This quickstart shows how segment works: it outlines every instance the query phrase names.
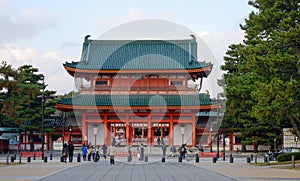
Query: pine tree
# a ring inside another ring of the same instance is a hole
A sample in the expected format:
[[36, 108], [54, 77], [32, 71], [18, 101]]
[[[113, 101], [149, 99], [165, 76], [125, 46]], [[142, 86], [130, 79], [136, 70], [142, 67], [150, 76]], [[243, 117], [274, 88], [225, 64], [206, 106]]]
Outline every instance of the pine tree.
[[[274, 138], [280, 139], [281, 128], [285, 127], [292, 126], [296, 134], [300, 137], [300, 43], [300, 26], [299, 22], [300, 18], [300, 0], [253, 0], [248, 3], [258, 10], [250, 13], [249, 17], [241, 27], [245, 34], [244, 44], [240, 45], [231, 45], [231, 49], [229, 49], [225, 58], [226, 64], [221, 68], [229, 72], [225, 75], [227, 87], [226, 89], [228, 102], [227, 109], [227, 119], [240, 119], [241, 115], [245, 114], [246, 122], [243, 120], [235, 120], [235, 122], [241, 125], [242, 129], [239, 130], [243, 133], [253, 132], [252, 137], [253, 142], [259, 142], [271, 144]], [[240, 96], [245, 90], [246, 90], [247, 97]], [[229, 110], [237, 106], [239, 110]], [[240, 104], [247, 103], [244, 107]], [[247, 124], [252, 122], [252, 126]], [[238, 47], [233, 50], [232, 47]]]

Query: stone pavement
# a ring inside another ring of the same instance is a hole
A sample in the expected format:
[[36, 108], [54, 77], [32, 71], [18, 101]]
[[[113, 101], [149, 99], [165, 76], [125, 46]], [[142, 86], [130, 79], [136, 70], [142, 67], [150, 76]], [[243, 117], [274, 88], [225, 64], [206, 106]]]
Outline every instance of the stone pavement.
[[277, 180], [281, 180], [285, 181], [290, 180], [300, 180], [300, 171], [293, 170], [283, 169], [272, 168], [267, 166], [254, 166], [244, 163], [232, 163], [224, 162], [219, 161], [218, 163], [206, 162], [197, 163], [193, 163], [193, 165], [197, 165], [199, 167], [207, 169], [212, 171], [217, 172], [235, 179], [238, 180], [253, 180], [258, 181]]
[[49, 163], [44, 163], [40, 160], [33, 160], [32, 163], [27, 163], [23, 160], [23, 164], [11, 165], [0, 165], [0, 181], [13, 181], [46, 180], [73, 180], [71, 181], [80, 180], [175, 180], [257, 180], [300, 180], [300, 171], [253, 166], [246, 164], [246, 158], [235, 159], [235, 163], [220, 161], [213, 163], [211, 158], [201, 158], [199, 163], [195, 163], [195, 160], [191, 158], [188, 161], [184, 160], [183, 163], [178, 163], [177, 158], [167, 158], [165, 163], [161, 163], [160, 157], [149, 157], [149, 162], [147, 163], [133, 159], [133, 162], [128, 163], [125, 157], [118, 157], [116, 160], [116, 165], [109, 165], [108, 160], [102, 160], [96, 163], [92, 162], [86, 162], [60, 163], [58, 158], [47, 162]]

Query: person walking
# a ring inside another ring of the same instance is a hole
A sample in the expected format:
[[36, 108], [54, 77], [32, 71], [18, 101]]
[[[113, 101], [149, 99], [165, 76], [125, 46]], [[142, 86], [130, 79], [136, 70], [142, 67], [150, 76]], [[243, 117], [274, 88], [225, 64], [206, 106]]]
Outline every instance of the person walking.
[[106, 159], [107, 151], [108, 148], [106, 144], [104, 143], [101, 149], [103, 150], [103, 155], [104, 159]]
[[71, 140], [68, 145], [69, 157], [69, 162], [71, 163], [73, 160], [74, 146]]
[[87, 152], [87, 148], [85, 144], [85, 142], [82, 147], [82, 149], [83, 161], [86, 161]]
[[69, 150], [68, 152], [68, 146], [66, 142], [65, 144], [64, 142], [62, 152], [63, 160], [66, 164], [67, 161], [68, 154]]
[[113, 165], [114, 165], [114, 159], [116, 152], [116, 150], [114, 144], [113, 143], [109, 146], [108, 150], [108, 154], [110, 157], [110, 164]]
[[162, 143], [162, 146], [161, 149], [162, 147], [163, 157], [166, 157], [166, 154], [167, 148], [165, 144], [166, 143]]
[[170, 149], [171, 154], [172, 152], [172, 157], [175, 157], [176, 149], [176, 148], [173, 144]]

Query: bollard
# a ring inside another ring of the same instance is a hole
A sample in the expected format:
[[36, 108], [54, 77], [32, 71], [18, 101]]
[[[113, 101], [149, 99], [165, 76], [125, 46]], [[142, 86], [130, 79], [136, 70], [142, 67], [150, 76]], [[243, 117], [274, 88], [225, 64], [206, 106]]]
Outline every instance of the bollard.
[[225, 161], [225, 152], [223, 155], [223, 161]]
[[36, 160], [36, 155], [34, 154], [33, 156], [33, 160]]
[[47, 157], [45, 155], [44, 157], [44, 161], [46, 164], [47, 160]]
[[161, 160], [161, 162], [165, 162], [165, 157], [162, 157]]
[[292, 168], [295, 168], [295, 158], [293, 154], [292, 157]]
[[14, 160], [18, 159], [17, 158], [16, 154], [14, 154]]
[[246, 161], [247, 159], [247, 163], [250, 163], [251, 158], [249, 157], [247, 157]]
[[230, 157], [230, 163], [234, 163], [234, 161], [233, 157]]
[[216, 163], [217, 159], [216, 157], [213, 157], [213, 163]]
[[182, 157], [180, 155], [178, 158], [178, 162], [182, 162]]
[[148, 156], [145, 156], [145, 162], [148, 162]]
[[196, 154], [195, 157], [195, 162], [198, 163], [199, 163], [199, 154]]
[[7, 165], [9, 165], [9, 154], [7, 154]]
[[53, 156], [51, 152], [50, 154], [50, 159], [51, 161]]
[[257, 155], [255, 155], [255, 164], [257, 164]]
[[253, 154], [251, 154], [250, 157], [251, 161], [253, 161]]
[[14, 162], [14, 158], [16, 157], [12, 156], [11, 157], [10, 161], [13, 163]]
[[19, 154], [19, 163], [21, 163], [21, 154]]
[[27, 162], [31, 162], [31, 157], [27, 157]]
[[78, 153], [77, 158], [77, 162], [81, 162], [81, 158], [80, 153]]
[[233, 157], [231, 153], [230, 154], [230, 158], [232, 158]]

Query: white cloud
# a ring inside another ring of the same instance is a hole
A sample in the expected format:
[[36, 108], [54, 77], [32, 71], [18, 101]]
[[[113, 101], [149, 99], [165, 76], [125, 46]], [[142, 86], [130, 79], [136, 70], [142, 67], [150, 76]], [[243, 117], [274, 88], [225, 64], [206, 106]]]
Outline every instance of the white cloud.
[[[205, 50], [206, 51], [210, 50], [212, 54], [214, 54], [209, 58], [213, 65], [213, 69], [208, 77], [204, 82], [201, 92], [205, 92], [208, 89], [212, 97], [216, 97], [219, 92], [223, 92], [222, 88], [218, 86], [217, 81], [219, 78], [220, 80], [223, 74], [223, 71], [221, 71], [220, 66], [225, 63], [224, 62], [223, 57], [224, 57], [229, 45], [233, 44], [242, 43], [244, 35], [245, 34], [241, 31], [231, 32], [226, 32], [218, 34], [212, 34], [209, 32], [204, 32], [197, 32], [197, 34], [201, 39], [205, 43], [206, 43], [209, 48], [210, 49], [208, 50], [203, 49], [203, 47], [198, 47], [198, 52], [200, 59], [202, 54], [206, 54]], [[199, 44], [198, 42], [198, 46], [202, 46]]]
[[0, 43], [14, 42], [16, 40], [20, 38], [25, 38], [27, 39], [37, 35], [42, 31], [51, 28], [55, 27], [57, 25], [57, 21], [55, 16], [49, 13], [40, 11], [36, 8], [25, 9], [24, 11], [18, 12], [10, 1], [0, 0]]
[[242, 31], [235, 31], [231, 32], [225, 32], [218, 34], [213, 34], [209, 32], [197, 32], [197, 33], [202, 40], [207, 43], [214, 55], [220, 65], [224, 63], [223, 60], [223, 58], [227, 50], [229, 45], [233, 44], [242, 43], [242, 42], [244, 38], [244, 32]]
[[65, 71], [63, 67], [63, 63], [65, 58], [57, 51], [45, 52], [39, 51], [38, 49], [25, 47], [15, 44], [5, 44], [0, 50], [1, 60], [5, 60], [15, 68], [26, 64], [38, 68], [40, 72], [45, 75], [45, 80], [48, 85], [47, 89], [56, 90], [60, 94], [66, 93], [72, 90], [73, 86], [73, 82], [72, 77]]

